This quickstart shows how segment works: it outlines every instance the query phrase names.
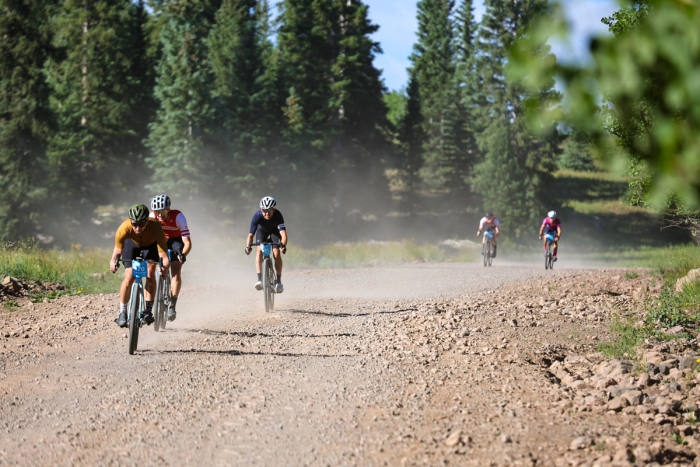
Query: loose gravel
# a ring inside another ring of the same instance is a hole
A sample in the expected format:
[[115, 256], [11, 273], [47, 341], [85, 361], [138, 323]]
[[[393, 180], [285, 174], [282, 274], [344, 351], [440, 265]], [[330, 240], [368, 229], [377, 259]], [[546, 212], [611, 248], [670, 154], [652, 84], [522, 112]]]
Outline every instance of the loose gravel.
[[[610, 338], [609, 321], [619, 313], [640, 313], [643, 297], [659, 293], [648, 271], [628, 280], [621, 271], [566, 269], [545, 270], [540, 266], [497, 263], [491, 268], [469, 264], [416, 264], [403, 267], [285, 272], [285, 293], [277, 297], [276, 312], [264, 314], [261, 295], [252, 289], [254, 276], [248, 271], [201, 274], [187, 283], [178, 306], [178, 319], [163, 332], [142, 329], [137, 355], [128, 356], [126, 331], [115, 326], [117, 295], [65, 297], [49, 303], [21, 302], [19, 310], [0, 314], [0, 465], [520, 465], [689, 465], [700, 451], [693, 418], [700, 403], [695, 400], [695, 344], [645, 346], [628, 361], [604, 358], [596, 349], [599, 342]], [[647, 361], [654, 366], [639, 368], [638, 361]]]

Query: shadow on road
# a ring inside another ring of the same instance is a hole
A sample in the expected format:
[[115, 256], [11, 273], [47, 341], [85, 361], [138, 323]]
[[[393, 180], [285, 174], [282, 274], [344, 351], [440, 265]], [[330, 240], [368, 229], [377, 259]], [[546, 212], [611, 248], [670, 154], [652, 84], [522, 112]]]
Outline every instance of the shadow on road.
[[331, 313], [319, 311], [309, 310], [296, 309], [292, 309], [286, 310], [292, 313], [299, 314], [303, 314], [318, 315], [332, 317], [362, 317], [375, 315], [388, 314], [396, 314], [409, 312], [413, 311], [417, 311], [417, 308], [409, 308], [405, 309], [386, 311], [380, 311], [368, 313]]
[[269, 356], [292, 357], [304, 357], [327, 358], [356, 357], [356, 355], [339, 354], [335, 355], [325, 354], [313, 354], [282, 352], [247, 352], [234, 349], [230, 350], [214, 350], [192, 349], [180, 349], [176, 350], [162, 350], [158, 351], [148, 350], [139, 351], [139, 353], [148, 354], [202, 354], [219, 355], [242, 356]]
[[272, 334], [252, 332], [242, 331], [217, 331], [205, 329], [181, 328], [183, 329], [168, 329], [163, 332], [170, 332], [177, 333], [181, 332], [192, 333], [196, 333], [209, 335], [230, 336], [253, 338], [257, 337], [270, 338], [320, 338], [343, 337], [356, 337], [358, 334], [348, 333], [326, 334], [322, 335], [310, 334]]

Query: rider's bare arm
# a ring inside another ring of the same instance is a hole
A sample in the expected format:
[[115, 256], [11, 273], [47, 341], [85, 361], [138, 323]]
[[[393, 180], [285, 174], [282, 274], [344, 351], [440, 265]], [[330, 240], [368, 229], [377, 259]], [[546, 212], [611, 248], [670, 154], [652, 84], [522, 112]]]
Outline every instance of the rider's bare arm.
[[116, 261], [117, 255], [121, 255], [123, 250], [120, 248], [115, 247], [113, 251], [113, 254], [110, 263], [110, 271], [114, 273], [117, 269]]
[[191, 237], [183, 237], [183, 243], [184, 245], [182, 255], [186, 256], [190, 253], [192, 246]]
[[282, 246], [285, 246], [286, 247], [288, 240], [286, 230], [281, 230], [280, 232], [281, 242]]

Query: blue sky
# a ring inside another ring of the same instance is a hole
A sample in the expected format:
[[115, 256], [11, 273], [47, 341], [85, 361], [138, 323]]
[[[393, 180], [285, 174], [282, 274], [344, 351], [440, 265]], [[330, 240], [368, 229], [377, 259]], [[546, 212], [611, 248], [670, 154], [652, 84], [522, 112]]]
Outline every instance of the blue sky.
[[[380, 43], [384, 53], [377, 56], [375, 63], [378, 68], [382, 69], [386, 86], [390, 89], [399, 89], [407, 83], [406, 69], [410, 64], [408, 59], [416, 38], [415, 33], [417, 27], [416, 16], [416, 0], [364, 0], [369, 6], [369, 13], [371, 21], [381, 27], [373, 38]], [[591, 34], [607, 31], [607, 27], [600, 22], [601, 18], [608, 16], [620, 7], [615, 0], [564, 0], [565, 11], [572, 26], [572, 41], [567, 47], [562, 44], [553, 44], [553, 52], [561, 59], [571, 59], [586, 60], [588, 39]], [[485, 9], [482, 0], [475, 0], [475, 15], [478, 22]]]

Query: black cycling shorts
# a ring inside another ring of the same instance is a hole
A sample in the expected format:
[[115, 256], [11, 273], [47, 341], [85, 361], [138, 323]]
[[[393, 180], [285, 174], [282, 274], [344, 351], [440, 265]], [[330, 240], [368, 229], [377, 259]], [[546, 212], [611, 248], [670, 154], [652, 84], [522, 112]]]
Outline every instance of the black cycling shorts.
[[[255, 241], [259, 243], [268, 243], [281, 244], [281, 237], [278, 231], [271, 232], [267, 230], [262, 226], [258, 225], [255, 236]], [[277, 245], [273, 248], [279, 248]]]
[[169, 250], [172, 250], [170, 257], [171, 262], [179, 262], [178, 253], [182, 254], [184, 247], [184, 243], [182, 237], [176, 237], [167, 239], [167, 245]]
[[155, 242], [151, 245], [143, 247], [137, 246], [132, 240], [127, 238], [125, 241], [122, 256], [123, 263], [125, 268], [132, 268], [132, 260], [138, 257], [141, 257], [145, 260], [151, 260], [158, 261], [159, 257], [158, 253], [157, 242]]

